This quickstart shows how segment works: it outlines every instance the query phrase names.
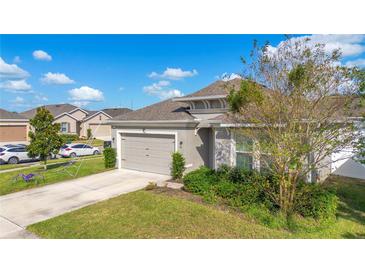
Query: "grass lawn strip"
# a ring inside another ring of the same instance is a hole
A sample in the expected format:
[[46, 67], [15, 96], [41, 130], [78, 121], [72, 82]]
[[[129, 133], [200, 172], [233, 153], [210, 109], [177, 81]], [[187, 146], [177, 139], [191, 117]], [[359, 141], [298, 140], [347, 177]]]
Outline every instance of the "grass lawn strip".
[[[55, 164], [50, 165], [46, 171], [44, 171], [43, 166], [30, 167], [25, 169], [8, 172], [0, 174], [0, 195], [3, 195], [23, 190], [59, 182], [86, 176], [106, 171], [111, 169], [105, 169], [104, 165], [104, 161], [103, 157], [97, 157], [97, 158], [84, 161], [78, 161], [73, 165], [67, 168], [68, 172], [63, 171], [65, 165], [62, 165], [62, 162]], [[33, 173], [40, 173], [44, 175], [45, 181], [38, 179], [38, 180], [27, 183], [20, 179], [16, 182], [12, 179], [20, 173], [26, 174]], [[77, 173], [76, 172], [80, 164], [81, 166], [76, 176], [72, 176]]]

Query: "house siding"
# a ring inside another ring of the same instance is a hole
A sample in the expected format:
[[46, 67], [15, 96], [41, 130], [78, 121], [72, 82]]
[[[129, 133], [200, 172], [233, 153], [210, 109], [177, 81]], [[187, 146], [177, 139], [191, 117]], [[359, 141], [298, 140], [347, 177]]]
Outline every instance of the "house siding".
[[67, 122], [69, 123], [69, 134], [79, 134], [77, 130], [77, 122], [76, 120], [72, 118], [67, 115], [64, 115], [54, 120], [54, 123], [58, 123]]
[[[87, 129], [90, 128], [90, 125], [95, 125], [106, 122], [106, 120], [110, 119], [109, 117], [102, 113], [101, 113], [92, 118], [81, 123], [81, 128], [80, 133], [81, 137], [87, 137]], [[108, 140], [110, 140], [111, 136], [111, 126], [109, 125], [102, 125], [103, 129], [104, 130], [100, 130], [100, 132], [97, 131], [95, 132], [93, 137], [97, 138], [100, 137], [104, 137], [102, 138], [108, 137]], [[99, 117], [99, 116], [101, 116], [101, 121]]]

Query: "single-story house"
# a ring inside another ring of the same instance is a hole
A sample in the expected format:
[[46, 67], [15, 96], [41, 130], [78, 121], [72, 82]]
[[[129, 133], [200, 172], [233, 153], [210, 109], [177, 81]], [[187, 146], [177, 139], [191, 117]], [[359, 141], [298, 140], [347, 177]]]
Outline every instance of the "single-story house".
[[[233, 79], [228, 82], [224, 81], [218, 81], [196, 92], [186, 96], [163, 101], [126, 114], [114, 117], [108, 121], [112, 128], [112, 145], [117, 151], [117, 167], [166, 174], [170, 174], [171, 160], [171, 154], [175, 151], [179, 151], [185, 156], [187, 172], [204, 165], [214, 169], [225, 163], [230, 166], [239, 166], [260, 169], [260, 165], [252, 152], [247, 147], [246, 140], [240, 136], [235, 125], [227, 120], [228, 107], [226, 98], [228, 94], [227, 86], [238, 88], [240, 84], [241, 79]], [[365, 179], [365, 166], [359, 164], [357, 174]], [[330, 173], [335, 172], [339, 167], [334, 170], [330, 165]]]
[[[87, 129], [91, 129], [92, 136], [95, 138], [110, 141], [111, 139], [111, 129], [110, 125], [105, 124], [105, 121], [119, 115], [132, 111], [127, 108], [112, 108], [95, 111], [86, 110], [82, 108], [69, 104], [52, 104], [43, 106], [50, 111], [54, 117], [54, 123], [60, 123], [61, 127], [61, 133], [66, 134], [75, 134], [82, 138], [87, 138]], [[37, 108], [31, 109], [20, 114], [30, 119], [35, 116]]]
[[29, 120], [25, 117], [15, 112], [10, 112], [4, 109], [0, 109], [0, 145], [11, 143], [17, 144], [20, 143], [28, 143]]

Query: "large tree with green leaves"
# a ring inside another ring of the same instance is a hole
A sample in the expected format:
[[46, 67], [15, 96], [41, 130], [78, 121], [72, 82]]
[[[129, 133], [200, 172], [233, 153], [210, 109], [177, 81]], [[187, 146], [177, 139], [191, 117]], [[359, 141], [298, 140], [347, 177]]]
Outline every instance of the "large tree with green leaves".
[[32, 157], [39, 157], [44, 163], [44, 168], [47, 169], [47, 160], [52, 153], [57, 154], [64, 142], [59, 134], [60, 128], [60, 124], [56, 123], [53, 123], [54, 117], [45, 107], [41, 107], [37, 109], [36, 114], [34, 118], [30, 120], [31, 129], [29, 133], [30, 140], [30, 144], [27, 148], [28, 154]]
[[309, 39], [293, 38], [285, 41], [275, 48], [267, 44], [261, 47], [255, 42], [248, 62], [243, 60], [245, 68], [243, 75], [243, 80], [239, 89], [231, 89], [228, 99], [231, 108], [230, 117], [237, 123], [245, 125], [240, 131], [244, 135], [252, 140], [256, 151], [265, 152], [266, 157], [261, 157], [260, 162], [277, 178], [278, 186], [268, 186], [266, 191], [275, 203], [285, 212], [290, 213], [294, 207], [297, 187], [298, 183], [306, 178], [315, 171], [329, 165], [331, 160], [331, 154], [335, 151], [353, 146], [358, 137], [353, 120], [349, 119], [354, 106], [354, 102], [358, 99], [357, 94], [361, 81], [356, 75], [357, 69], [341, 66], [341, 50], [328, 51], [324, 44], [314, 44]]

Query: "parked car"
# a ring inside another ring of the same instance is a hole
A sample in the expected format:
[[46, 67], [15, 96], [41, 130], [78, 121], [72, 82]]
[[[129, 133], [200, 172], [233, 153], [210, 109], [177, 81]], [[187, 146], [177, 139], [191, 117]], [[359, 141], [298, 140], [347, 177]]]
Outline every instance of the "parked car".
[[100, 154], [100, 150], [96, 147], [93, 147], [86, 144], [77, 144], [73, 143], [75, 144], [67, 144], [61, 147], [59, 154], [63, 157], [74, 157], [90, 155], [95, 155]]
[[37, 158], [33, 158], [29, 157], [25, 147], [13, 146], [2, 146], [4, 147], [0, 147], [0, 162], [1, 164], [6, 163], [13, 164], [17, 164], [20, 162], [27, 161], [31, 161], [38, 160]]

